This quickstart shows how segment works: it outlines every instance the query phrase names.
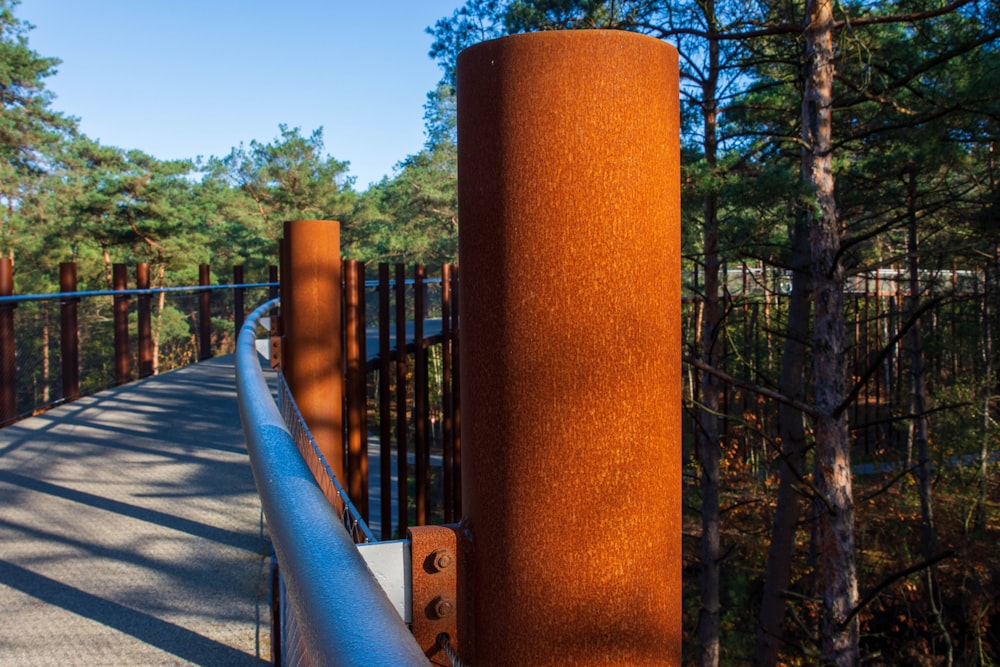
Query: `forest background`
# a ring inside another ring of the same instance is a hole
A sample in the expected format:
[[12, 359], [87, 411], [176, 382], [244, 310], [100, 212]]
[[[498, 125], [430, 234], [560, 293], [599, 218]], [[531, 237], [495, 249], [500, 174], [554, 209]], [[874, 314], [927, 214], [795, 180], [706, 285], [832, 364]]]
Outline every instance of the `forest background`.
[[672, 42], [681, 53], [684, 281], [693, 303], [685, 308], [685, 407], [691, 434], [686, 491], [685, 659], [699, 664], [997, 664], [1000, 660], [1000, 511], [996, 476], [997, 314], [1000, 310], [997, 141], [1000, 136], [1000, 8], [991, 0], [740, 1], [691, 0], [472, 0], [430, 28], [443, 77], [425, 105], [425, 149], [401, 160], [393, 175], [358, 193], [345, 163], [324, 154], [322, 129], [279, 127], [277, 138], [236, 146], [229, 154], [201, 160], [161, 161], [137, 151], [102, 145], [82, 135], [69, 115], [55, 110], [44, 83], [59, 61], [33, 52], [12, 0], [0, 2], [0, 254], [15, 261], [18, 292], [53, 291], [59, 261], [78, 261], [81, 289], [109, 288], [112, 263], [151, 262], [157, 286], [195, 283], [198, 263], [210, 263], [218, 276], [241, 263], [252, 278], [273, 264], [282, 221], [297, 218], [340, 219], [347, 258], [433, 265], [457, 260], [455, 59], [460, 49], [484, 39], [534, 30], [610, 28], [635, 31]]

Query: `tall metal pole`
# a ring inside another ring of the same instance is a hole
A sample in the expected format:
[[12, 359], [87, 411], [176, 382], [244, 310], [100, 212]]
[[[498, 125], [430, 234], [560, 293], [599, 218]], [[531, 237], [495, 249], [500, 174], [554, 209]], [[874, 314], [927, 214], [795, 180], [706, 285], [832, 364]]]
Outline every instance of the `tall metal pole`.
[[[233, 294], [234, 325], [235, 335], [237, 338], [245, 320], [245, 287], [235, 287]], [[235, 285], [242, 285], [244, 282], [244, 269], [243, 265], [237, 265], [233, 267], [233, 281]]]
[[347, 486], [344, 471], [343, 407], [344, 350], [341, 318], [342, 288], [339, 223], [320, 220], [298, 220], [285, 223], [283, 248], [286, 261], [282, 267], [282, 312], [285, 337], [283, 371], [300, 410], [330, 468], [343, 486]]
[[[80, 363], [78, 311], [79, 297], [69, 297], [61, 300], [61, 345], [63, 397], [65, 401], [72, 401], [78, 399], [80, 395]], [[60, 267], [60, 292], [67, 293], [77, 291], [77, 274], [75, 262], [61, 262]]]
[[472, 601], [471, 628], [459, 626], [459, 655], [474, 665], [678, 665], [681, 657], [681, 397], [678, 66], [676, 50], [659, 40], [620, 31], [564, 31], [511, 36], [477, 45], [460, 54], [457, 69], [462, 338], [461, 376], [464, 522], [474, 545], [465, 572]]
[[[131, 359], [128, 321], [129, 297], [125, 295], [114, 295], [113, 300], [114, 338], [116, 384], [121, 385], [131, 381]], [[113, 290], [118, 291], [123, 291], [127, 289], [127, 265], [123, 263], [115, 263], [113, 267]]]
[[[212, 331], [211, 322], [211, 292], [206, 290], [199, 293], [199, 361], [213, 357], [211, 335]], [[209, 264], [199, 264], [199, 285], [206, 286], [211, 285], [211, 273]]]
[[[14, 329], [14, 311], [16, 304], [9, 303], [0, 305], [0, 424], [4, 424], [15, 419], [17, 415], [17, 378], [16, 349]], [[0, 296], [10, 296], [14, 295], [13, 262], [8, 258], [0, 258]]]
[[[146, 378], [154, 373], [152, 332], [151, 325], [151, 296], [147, 294], [140, 294], [137, 301], [137, 331], [139, 355], [139, 378]], [[137, 289], [144, 290], [150, 289], [150, 265], [144, 262], [136, 265], [137, 285]]]

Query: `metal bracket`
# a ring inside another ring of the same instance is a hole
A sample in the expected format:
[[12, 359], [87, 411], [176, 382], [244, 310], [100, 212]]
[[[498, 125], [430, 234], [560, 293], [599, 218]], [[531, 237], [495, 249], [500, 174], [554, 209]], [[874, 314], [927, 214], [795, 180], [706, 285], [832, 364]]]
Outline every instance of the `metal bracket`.
[[467, 624], [459, 622], [463, 614], [467, 612], [460, 595], [465, 590], [461, 583], [463, 555], [467, 543], [462, 539], [458, 525], [410, 527], [408, 532], [411, 546], [412, 625], [413, 635], [433, 665], [451, 667], [451, 662], [440, 648], [437, 639], [439, 634], [446, 633], [449, 637], [451, 645], [461, 655], [462, 649], [459, 627]]
[[281, 368], [282, 354], [282, 348], [284, 340], [284, 336], [272, 335], [270, 338], [270, 362], [272, 370], [277, 370]]
[[390, 541], [357, 544], [357, 548], [363, 559], [403, 621], [408, 624], [412, 623], [412, 611], [410, 574], [412, 570], [410, 555], [410, 543], [405, 540]]

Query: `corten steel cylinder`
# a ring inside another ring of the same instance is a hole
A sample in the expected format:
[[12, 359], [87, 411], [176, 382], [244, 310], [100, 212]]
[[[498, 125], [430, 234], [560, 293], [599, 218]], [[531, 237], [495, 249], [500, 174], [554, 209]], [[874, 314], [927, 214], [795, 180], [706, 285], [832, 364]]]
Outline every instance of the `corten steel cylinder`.
[[[139, 377], [144, 378], [153, 374], [153, 351], [151, 321], [151, 295], [145, 294], [138, 296], [137, 305], [137, 331], [139, 355]], [[146, 263], [139, 263], [136, 268], [137, 284], [137, 289], [144, 290], [150, 289], [150, 265]]]
[[461, 657], [474, 665], [658, 665], [681, 664], [681, 396], [678, 67], [676, 49], [651, 38], [618, 31], [565, 31], [512, 36], [476, 45], [460, 54], [457, 68], [462, 349], [461, 379], [464, 513], [474, 552], [468, 588], [473, 599], [472, 634], [459, 627]]
[[[61, 335], [62, 387], [64, 400], [71, 401], [78, 399], [80, 395], [80, 383], [78, 306], [79, 298], [69, 297], [61, 300]], [[75, 262], [62, 262], [60, 266], [60, 291], [64, 293], [77, 292], [77, 271]]]
[[[205, 360], [212, 357], [211, 332], [211, 293], [207, 290], [199, 293], [199, 360]], [[199, 264], [199, 286], [211, 286], [210, 266], [206, 264]]]
[[[116, 384], [120, 385], [131, 381], [131, 359], [128, 320], [129, 303], [129, 297], [124, 295], [114, 295], [113, 300], [114, 339]], [[113, 267], [113, 290], [118, 291], [127, 291], [127, 265], [123, 263], [115, 263]]]
[[[15, 419], [17, 414], [16, 407], [17, 381], [16, 374], [16, 350], [14, 330], [14, 310], [17, 304], [2, 304], [0, 308], [0, 424], [4, 424]], [[13, 296], [14, 292], [13, 269], [13, 262], [8, 258], [1, 258], [0, 263], [0, 296]]]
[[339, 222], [323, 220], [299, 220], [286, 222], [284, 228], [284, 247], [287, 261], [282, 278], [289, 281], [282, 289], [286, 355], [283, 370], [295, 400], [318, 446], [341, 485], [346, 488], [347, 482], [344, 475], [343, 392], [344, 365], [341, 311], [342, 289]]

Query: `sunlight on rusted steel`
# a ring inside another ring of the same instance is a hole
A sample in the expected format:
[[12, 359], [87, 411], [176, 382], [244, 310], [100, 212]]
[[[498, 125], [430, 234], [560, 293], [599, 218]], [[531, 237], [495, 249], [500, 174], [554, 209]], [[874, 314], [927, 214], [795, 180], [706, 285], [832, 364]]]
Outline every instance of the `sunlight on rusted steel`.
[[293, 394], [317, 444], [340, 483], [346, 485], [344, 467], [342, 397], [343, 393], [343, 346], [341, 340], [341, 266], [339, 222], [319, 220], [300, 220], [285, 222], [284, 235], [287, 258], [288, 288], [283, 295], [283, 320], [285, 331], [283, 371]]
[[679, 170], [679, 106], [676, 50], [661, 41], [622, 31], [566, 31], [513, 36], [473, 46], [458, 57], [458, 92], [462, 299], [463, 509], [474, 547], [469, 572], [474, 609], [471, 633], [461, 628], [458, 653], [475, 666], [523, 664], [679, 664], [681, 643], [681, 424]]

